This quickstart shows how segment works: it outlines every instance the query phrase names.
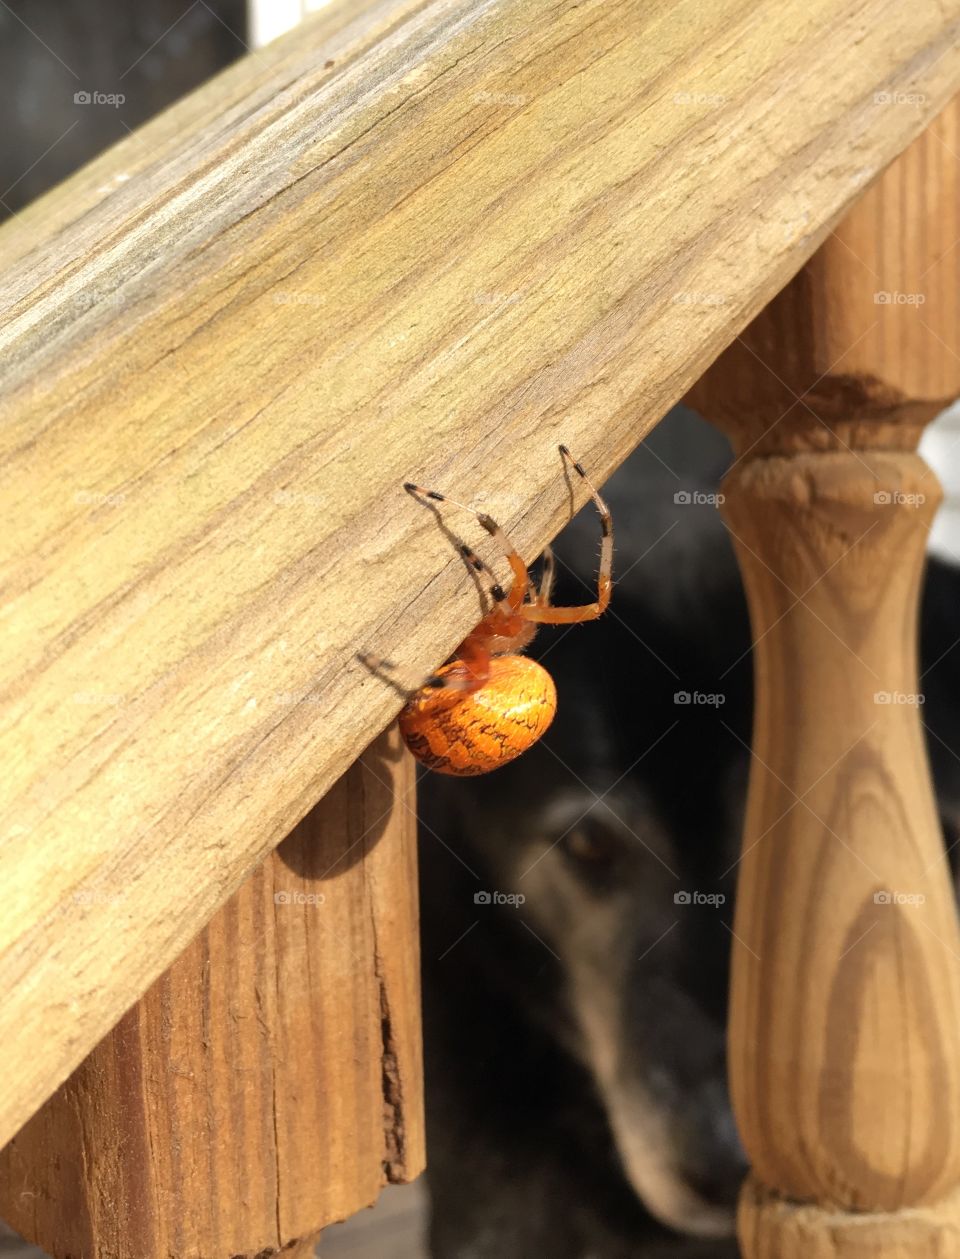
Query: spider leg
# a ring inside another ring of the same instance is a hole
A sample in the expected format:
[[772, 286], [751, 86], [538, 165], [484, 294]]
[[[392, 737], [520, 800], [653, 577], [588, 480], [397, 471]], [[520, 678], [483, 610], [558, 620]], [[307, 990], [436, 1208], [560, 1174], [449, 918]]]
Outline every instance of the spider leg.
[[414, 692], [404, 687], [393, 675], [396, 665], [391, 661], [373, 653], [360, 651], [356, 655], [356, 659], [374, 676], [385, 682], [399, 695], [406, 701], [410, 700]]
[[548, 544], [542, 555], [542, 567], [539, 585], [533, 602], [541, 606], [549, 607], [555, 574], [554, 552]]
[[457, 650], [453, 662], [441, 671], [428, 677], [421, 685], [413, 690], [405, 690], [391, 675], [396, 666], [391, 661], [367, 652], [358, 653], [357, 657], [369, 671], [388, 683], [409, 702], [423, 689], [447, 689], [468, 692], [476, 691], [486, 683], [490, 675], [491, 654], [485, 643], [468, 637]]
[[484, 643], [469, 637], [457, 650], [454, 661], [438, 673], [430, 676], [423, 684], [423, 689], [444, 689], [472, 693], [484, 685], [489, 679], [491, 658], [490, 651]]
[[489, 588], [489, 593], [501, 613], [505, 615], [512, 615], [513, 611], [512, 603], [497, 580], [492, 570], [467, 544], [460, 542], [458, 546], [459, 553], [475, 572], [484, 572], [491, 578], [493, 583]]
[[[437, 491], [429, 490], [409, 482], [403, 485], [407, 491], [423, 500], [450, 503], [473, 515], [480, 525], [500, 546], [512, 569], [514, 582], [508, 596], [504, 595], [499, 584], [490, 590], [491, 595], [498, 604], [506, 604], [500, 610], [514, 614], [524, 601], [529, 585], [529, 577], [526, 565], [502, 529], [492, 517], [461, 504]], [[485, 568], [490, 573], [489, 567], [478, 561], [473, 552], [461, 546], [461, 552], [476, 568]]]
[[501, 548], [513, 571], [514, 581], [508, 599], [510, 611], [515, 613], [524, 602], [529, 585], [529, 576], [526, 564], [497, 522], [487, 514], [475, 513], [480, 524], [493, 538]]
[[596, 602], [580, 606], [556, 608], [540, 601], [524, 605], [519, 611], [527, 619], [538, 623], [569, 624], [595, 619], [601, 615], [609, 604], [612, 587], [613, 534], [612, 517], [607, 505], [589, 480], [581, 464], [574, 460], [567, 447], [560, 445], [560, 452], [586, 484], [600, 515], [602, 532], [601, 552], [598, 579], [598, 590]]

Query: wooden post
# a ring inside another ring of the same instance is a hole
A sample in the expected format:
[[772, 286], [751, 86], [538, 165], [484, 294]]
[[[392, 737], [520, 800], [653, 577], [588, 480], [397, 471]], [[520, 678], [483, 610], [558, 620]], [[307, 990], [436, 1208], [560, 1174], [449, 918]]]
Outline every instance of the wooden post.
[[424, 1167], [413, 780], [412, 761], [393, 732], [378, 739], [272, 855], [251, 876], [200, 935], [0, 1155], [0, 1212], [21, 1233], [59, 1259], [224, 1259], [273, 1253], [303, 1243], [306, 1254], [319, 1229], [373, 1202], [385, 1182], [412, 1180]]
[[730, 1038], [731, 1081], [736, 1115], [754, 1169], [741, 1198], [739, 1229], [745, 1259], [933, 1259], [960, 1254], [960, 934], [925, 755], [917, 664], [917, 604], [927, 531], [939, 499], [938, 482], [914, 450], [923, 426], [960, 393], [959, 111], [955, 102], [870, 190], [814, 258], [702, 378], [689, 401], [730, 435], [738, 458], [725, 484], [725, 512], [743, 571], [755, 635], [757, 694], [752, 771], [735, 923]]

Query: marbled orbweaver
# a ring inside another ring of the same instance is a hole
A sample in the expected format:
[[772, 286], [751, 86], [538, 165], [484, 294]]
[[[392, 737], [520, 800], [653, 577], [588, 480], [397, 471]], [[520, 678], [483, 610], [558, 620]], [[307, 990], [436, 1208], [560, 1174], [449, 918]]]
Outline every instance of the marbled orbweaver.
[[449, 503], [470, 513], [501, 547], [514, 575], [509, 594], [497, 582], [492, 570], [464, 542], [459, 545], [461, 555], [477, 574], [486, 574], [492, 581], [488, 591], [493, 606], [455, 651], [453, 657], [409, 698], [399, 717], [400, 732], [415, 758], [434, 771], [450, 775], [471, 776], [488, 772], [511, 762], [541, 737], [555, 716], [557, 700], [553, 679], [542, 665], [518, 653], [531, 643], [539, 624], [570, 624], [599, 618], [609, 604], [612, 586], [613, 531], [610, 510], [566, 446], [559, 446], [560, 453], [586, 485], [601, 517], [602, 541], [596, 601], [582, 606], [556, 607], [549, 603], [554, 571], [550, 548], [544, 553], [543, 573], [538, 588], [531, 588], [527, 567], [498, 524], [489, 515], [464, 507], [440, 493], [407, 482], [403, 488], [423, 503]]

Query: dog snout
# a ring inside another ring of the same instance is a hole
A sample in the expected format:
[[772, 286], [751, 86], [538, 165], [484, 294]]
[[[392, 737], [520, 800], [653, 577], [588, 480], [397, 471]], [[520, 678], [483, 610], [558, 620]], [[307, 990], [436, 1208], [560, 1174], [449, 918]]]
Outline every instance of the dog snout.
[[680, 1166], [683, 1177], [700, 1199], [712, 1206], [735, 1209], [740, 1189], [748, 1169], [748, 1163], [737, 1130], [725, 1083], [715, 1078], [696, 1091], [691, 1108], [682, 1125]]

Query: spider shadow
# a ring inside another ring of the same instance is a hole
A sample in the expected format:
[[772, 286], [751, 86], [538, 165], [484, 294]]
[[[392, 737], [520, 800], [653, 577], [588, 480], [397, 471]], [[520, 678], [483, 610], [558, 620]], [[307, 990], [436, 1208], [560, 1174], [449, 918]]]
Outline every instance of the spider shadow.
[[578, 509], [576, 505], [576, 498], [574, 490], [574, 483], [572, 478], [568, 461], [561, 456], [563, 471], [563, 475], [567, 490], [569, 507], [566, 524], [570, 523], [578, 513]]
[[[480, 604], [482, 617], [490, 611], [493, 605], [489, 590], [485, 588], [481, 579], [481, 570], [476, 569], [470, 558], [475, 552], [446, 523], [436, 503], [423, 498], [410, 489], [409, 495], [431, 512], [441, 533], [460, 557], [475, 586]], [[489, 572], [489, 567], [485, 565], [485, 570]]]
[[[481, 578], [481, 572], [485, 572], [492, 581], [496, 582], [496, 575], [488, 564], [484, 562], [482, 570], [477, 570], [469, 557], [476, 554], [470, 547], [466, 545], [461, 537], [450, 529], [443, 518], [436, 503], [423, 498], [412, 490], [407, 490], [414, 499], [431, 511], [441, 532], [450, 544], [460, 556], [476, 588], [481, 608], [481, 618], [493, 610], [494, 601], [489, 587], [485, 586]], [[573, 518], [577, 511], [573, 483], [566, 460], [562, 460], [563, 470], [568, 492], [570, 507], [569, 519]], [[527, 565], [532, 574], [536, 568], [547, 562], [547, 557], [552, 549], [548, 543], [543, 552]], [[501, 552], [500, 559], [506, 558]], [[538, 585], [538, 579], [532, 583]]]
[[[458, 534], [454, 533], [446, 523], [435, 503], [427, 501], [412, 491], [408, 491], [416, 501], [430, 510], [442, 534], [461, 559], [475, 587], [480, 605], [480, 620], [494, 607], [492, 597], [482, 581], [481, 571], [476, 568], [470, 558], [474, 553]], [[397, 666], [392, 661], [363, 652], [357, 652], [355, 657], [371, 674], [391, 687], [404, 702], [409, 702], [420, 687], [406, 688], [389, 672]]]
[[[439, 497], [435, 502], [411, 484], [404, 487], [416, 502], [431, 512], [441, 533], [449, 544], [459, 555], [475, 587], [480, 605], [480, 620], [487, 616], [495, 606], [492, 589], [484, 584], [482, 575], [486, 574], [492, 582], [496, 584], [496, 575], [488, 564], [477, 557], [476, 553], [461, 537], [450, 528], [439, 509], [438, 502], [453, 502]], [[354, 656], [372, 675], [392, 688], [405, 703], [410, 701], [421, 687], [405, 688], [390, 672], [397, 666], [392, 661], [361, 651]], [[569, 498], [571, 520], [576, 511], [573, 483], [566, 460], [561, 460]], [[539, 560], [545, 564], [553, 562], [547, 558], [550, 553], [549, 546]]]
[[415, 689], [406, 688], [391, 675], [390, 670], [397, 666], [391, 661], [376, 657], [361, 651], [357, 651], [354, 658], [374, 677], [388, 685], [405, 703], [410, 701], [415, 693]]

